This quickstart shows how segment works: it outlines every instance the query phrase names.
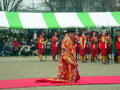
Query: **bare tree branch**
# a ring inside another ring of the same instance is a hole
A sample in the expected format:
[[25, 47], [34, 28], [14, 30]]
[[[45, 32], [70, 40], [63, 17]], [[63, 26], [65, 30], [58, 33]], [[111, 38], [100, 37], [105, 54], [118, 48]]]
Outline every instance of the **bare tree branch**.
[[2, 0], [0, 9], [2, 9], [4, 11], [16, 11], [20, 4], [23, 0]]
[[65, 11], [66, 0], [58, 0], [57, 3], [58, 10], [59, 12], [64, 11]]
[[18, 7], [23, 0], [18, 0], [18, 2], [13, 6], [15, 7], [11, 8], [10, 12], [11, 11], [16, 11]]
[[[66, 11], [66, 8], [72, 7], [73, 9], [70, 10], [73, 11], [73, 10], [77, 12], [83, 12], [84, 8], [88, 7], [86, 8], [88, 9], [85, 9], [89, 11], [87, 12], [92, 11], [96, 11], [96, 10], [105, 12], [106, 11], [120, 11], [120, 0], [44, 0], [44, 4], [49, 8], [50, 8], [51, 11], [55, 11], [55, 8], [57, 8], [57, 11], [61, 12], [62, 11]], [[72, 5], [67, 4], [65, 3], [68, 2]], [[52, 3], [55, 2], [56, 2], [56, 5]], [[89, 5], [87, 6], [84, 6], [84, 4], [87, 5]], [[99, 5], [99, 6], [96, 5], [100, 4]], [[88, 6], [90, 6], [89, 8]]]
[[71, 2], [70, 0], [71, 4], [77, 13], [78, 12], [83, 12], [83, 6], [84, 0], [71, 0]]
[[15, 2], [15, 0], [12, 1], [11, 9], [13, 9]]
[[7, 1], [6, 2], [6, 9], [8, 10], [9, 5], [10, 3], [9, 4], [10, 0], [9, 0]]
[[48, 0], [44, 0], [44, 4], [48, 7], [49, 7], [52, 12], [54, 11], [53, 8], [51, 1], [52, 0], [46, 1]]
[[7, 9], [6, 8], [5, 4], [5, 0], [3, 0], [3, 10]]
[[2, 11], [2, 5], [0, 1], [0, 11]]

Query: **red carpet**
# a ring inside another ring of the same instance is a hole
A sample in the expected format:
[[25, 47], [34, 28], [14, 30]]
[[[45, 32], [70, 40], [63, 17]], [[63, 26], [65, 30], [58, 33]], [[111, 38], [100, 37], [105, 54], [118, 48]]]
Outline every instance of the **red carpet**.
[[38, 78], [26, 79], [22, 79], [8, 80], [0, 80], [0, 89], [11, 88], [19, 88], [28, 87], [32, 87], [47, 86], [53, 86], [68, 85], [82, 85], [97, 84], [120, 84], [120, 76], [90, 76], [86, 77], [80, 77], [82, 78], [78, 81], [74, 83], [44, 83], [46, 82], [42, 83], [44, 82], [39, 82], [40, 79], [42, 79], [42, 78]]

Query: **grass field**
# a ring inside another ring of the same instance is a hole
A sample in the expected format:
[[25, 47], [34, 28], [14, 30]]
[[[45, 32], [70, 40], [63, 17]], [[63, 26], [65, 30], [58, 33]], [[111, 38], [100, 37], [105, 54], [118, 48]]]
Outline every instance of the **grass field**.
[[[48, 56], [46, 62], [40, 62], [38, 56], [21, 57], [21, 56], [19, 57], [0, 57], [0, 80], [15, 79], [32, 78], [40, 78], [55, 77], [57, 76], [58, 66], [59, 63], [51, 60], [51, 56]], [[78, 62], [79, 66], [78, 69], [81, 76], [120, 76], [120, 64], [116, 64], [111, 60], [109, 65], [104, 65], [100, 63], [90, 63], [90, 61], [87, 62], [89, 63], [81, 63], [79, 60]], [[112, 85], [82, 85], [64, 86], [59, 86], [41, 87], [37, 87], [23, 88], [7, 89], [3, 89], [6, 90], [68, 90], [66, 89], [73, 90], [106, 90], [120, 90], [120, 84], [116, 84]]]

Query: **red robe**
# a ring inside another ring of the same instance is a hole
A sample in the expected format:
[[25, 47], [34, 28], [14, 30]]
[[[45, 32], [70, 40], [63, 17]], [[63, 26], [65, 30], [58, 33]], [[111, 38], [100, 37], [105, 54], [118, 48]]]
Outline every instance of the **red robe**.
[[79, 73], [77, 67], [78, 66], [77, 61], [75, 55], [75, 48], [73, 44], [73, 42], [67, 33], [62, 41], [61, 50], [61, 51], [59, 59], [59, 62], [58, 75], [56, 78], [52, 78], [39, 80], [39, 82], [45, 82], [60, 83], [66, 83], [75, 82], [80, 79]]
[[52, 55], [56, 55], [58, 50], [58, 38], [56, 36], [52, 36], [52, 40], [51, 38], [52, 42]]
[[86, 36], [86, 55], [89, 51], [89, 47], [87, 43], [91, 40], [87, 37], [89, 36]]
[[108, 44], [108, 54], [111, 54], [112, 43], [112, 39], [110, 35], [109, 37], [107, 37], [109, 43]]
[[91, 56], [96, 56], [94, 55], [98, 54], [98, 46], [97, 41], [97, 37], [91, 37], [90, 47], [91, 49]]
[[107, 37], [106, 36], [102, 34], [100, 38], [100, 45], [101, 55], [102, 55], [106, 56], [107, 54]]
[[[98, 47], [96, 52], [98, 55], [99, 51], [99, 43], [97, 43], [97, 44]], [[99, 42], [98, 36], [96, 36], [96, 37]]]
[[79, 36], [77, 35], [72, 36], [74, 37], [74, 44], [76, 51], [76, 55], [78, 53], [79, 43], [78, 44], [79, 38]]
[[80, 37], [80, 53], [79, 51], [80, 55], [80, 56], [84, 56], [86, 53], [87, 44], [87, 40], [86, 36], [82, 34]]
[[44, 39], [40, 34], [40, 37], [38, 39], [38, 48], [39, 48], [38, 52], [39, 54], [43, 54], [45, 47], [45, 45], [41, 43], [42, 41], [43, 43]]
[[117, 38], [116, 46], [118, 51], [118, 56], [120, 56], [120, 34]]

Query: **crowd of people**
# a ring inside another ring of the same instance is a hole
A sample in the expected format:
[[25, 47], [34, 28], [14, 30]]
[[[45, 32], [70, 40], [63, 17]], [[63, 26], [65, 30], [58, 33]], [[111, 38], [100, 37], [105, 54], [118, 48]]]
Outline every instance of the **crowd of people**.
[[[80, 76], [77, 67], [78, 67], [77, 60], [79, 55], [81, 57], [79, 58], [82, 63], [87, 63], [88, 59], [92, 62], [99, 62], [99, 61], [104, 64], [107, 65], [109, 64], [109, 60], [112, 59], [112, 54], [114, 57], [114, 62], [116, 63], [120, 63], [120, 28], [115, 28], [113, 34], [104, 29], [99, 33], [95, 31], [87, 32], [87, 30], [82, 30], [81, 34], [74, 28], [68, 28], [68, 29], [58, 36], [57, 31], [53, 33], [52, 37], [50, 38], [46, 38], [44, 32], [41, 32], [39, 36], [35, 33], [30, 37], [31, 36], [27, 36], [30, 38], [26, 38], [22, 35], [19, 37], [15, 35], [10, 36], [12, 35], [7, 34], [3, 37], [1, 33], [0, 36], [0, 52], [2, 56], [19, 56], [21, 55], [26, 56], [30, 56], [34, 55], [34, 52], [39, 55], [40, 61], [44, 61], [43, 58], [43, 54], [48, 52], [51, 50], [52, 57], [53, 61], [55, 61], [57, 53], [59, 56], [59, 60], [58, 73], [57, 77], [53, 78], [40, 79], [38, 82], [49, 82], [56, 83], [61, 82], [65, 83], [70, 82], [75, 82], [79, 80], [80, 78]], [[100, 60], [98, 60], [98, 56], [100, 56]], [[88, 53], [91, 56], [89, 57], [88, 58]], [[49, 46], [49, 50], [48, 48]]]
[[[80, 36], [78, 31], [74, 32], [74, 34], [72, 38], [76, 53], [76, 59], [79, 55], [80, 57], [80, 61], [83, 63], [87, 63], [87, 59], [89, 59], [92, 61], [90, 62], [96, 62], [100, 61], [98, 59], [98, 54], [100, 54], [100, 59], [101, 63], [106, 64], [106, 65], [109, 64], [109, 60], [112, 59], [112, 52], [114, 57], [114, 62], [116, 63], [120, 63], [120, 28], [116, 28], [114, 34], [112, 34], [106, 30], [102, 30], [101, 34], [97, 33], [99, 32], [93, 31], [90, 33], [89, 34], [86, 30], [82, 30], [82, 34]], [[62, 40], [64, 37], [66, 33], [65, 33], [58, 38], [57, 36], [57, 32], [54, 32], [54, 34], [51, 39], [52, 41], [52, 57], [54, 61], [55, 59], [55, 55], [56, 57], [57, 52], [60, 53], [59, 51], [60, 51]], [[39, 39], [38, 37], [38, 41], [39, 51], [40, 61], [44, 61], [42, 59], [42, 57], [45, 47], [44, 45], [48, 42], [48, 40], [44, 40], [44, 32], [41, 32]], [[88, 57], [88, 53], [90, 52], [91, 57], [89, 58]]]
[[[92, 63], [93, 62], [98, 62], [98, 55], [100, 55], [101, 62], [105, 64], [109, 64], [109, 60], [112, 59], [112, 52], [113, 54], [115, 63], [119, 63], [120, 61], [120, 28], [116, 28], [114, 34], [110, 34], [112, 33], [105, 31], [107, 30], [102, 30], [102, 32], [101, 33], [95, 32], [97, 31], [87, 32], [87, 30], [82, 30], [82, 32], [80, 35], [79, 32], [74, 29], [74, 34], [72, 38], [75, 49], [76, 57], [76, 58], [80, 57], [79, 58], [82, 63], [87, 63], [87, 60], [90, 59]], [[46, 50], [48, 54], [52, 54], [52, 58], [55, 62], [56, 56], [56, 54], [60, 54], [60, 52], [62, 40], [67, 32], [65, 31], [61, 34], [60, 34], [58, 38], [57, 30], [56, 32], [54, 32], [52, 37], [50, 39], [46, 39], [45, 36], [44, 32], [41, 32], [40, 35], [36, 35], [36, 33], [33, 33], [33, 35], [27, 37], [30, 37], [26, 39], [24, 35], [19, 35], [19, 37], [16, 33], [15, 35], [7, 34], [4, 37], [1, 33], [0, 36], [0, 55], [3, 56], [22, 56], [20, 55], [26, 56], [39, 55], [40, 61], [44, 61], [42, 57], [45, 52], [44, 51]], [[88, 58], [88, 54], [90, 54], [90, 58]]]
[[0, 35], [0, 55], [3, 56], [21, 56], [22, 54], [22, 56], [37, 55], [36, 48], [37, 48], [36, 45], [36, 39], [31, 38], [29, 39], [30, 38], [25, 39], [24, 35], [19, 36], [16, 34], [8, 34], [2, 35], [2, 32]]

